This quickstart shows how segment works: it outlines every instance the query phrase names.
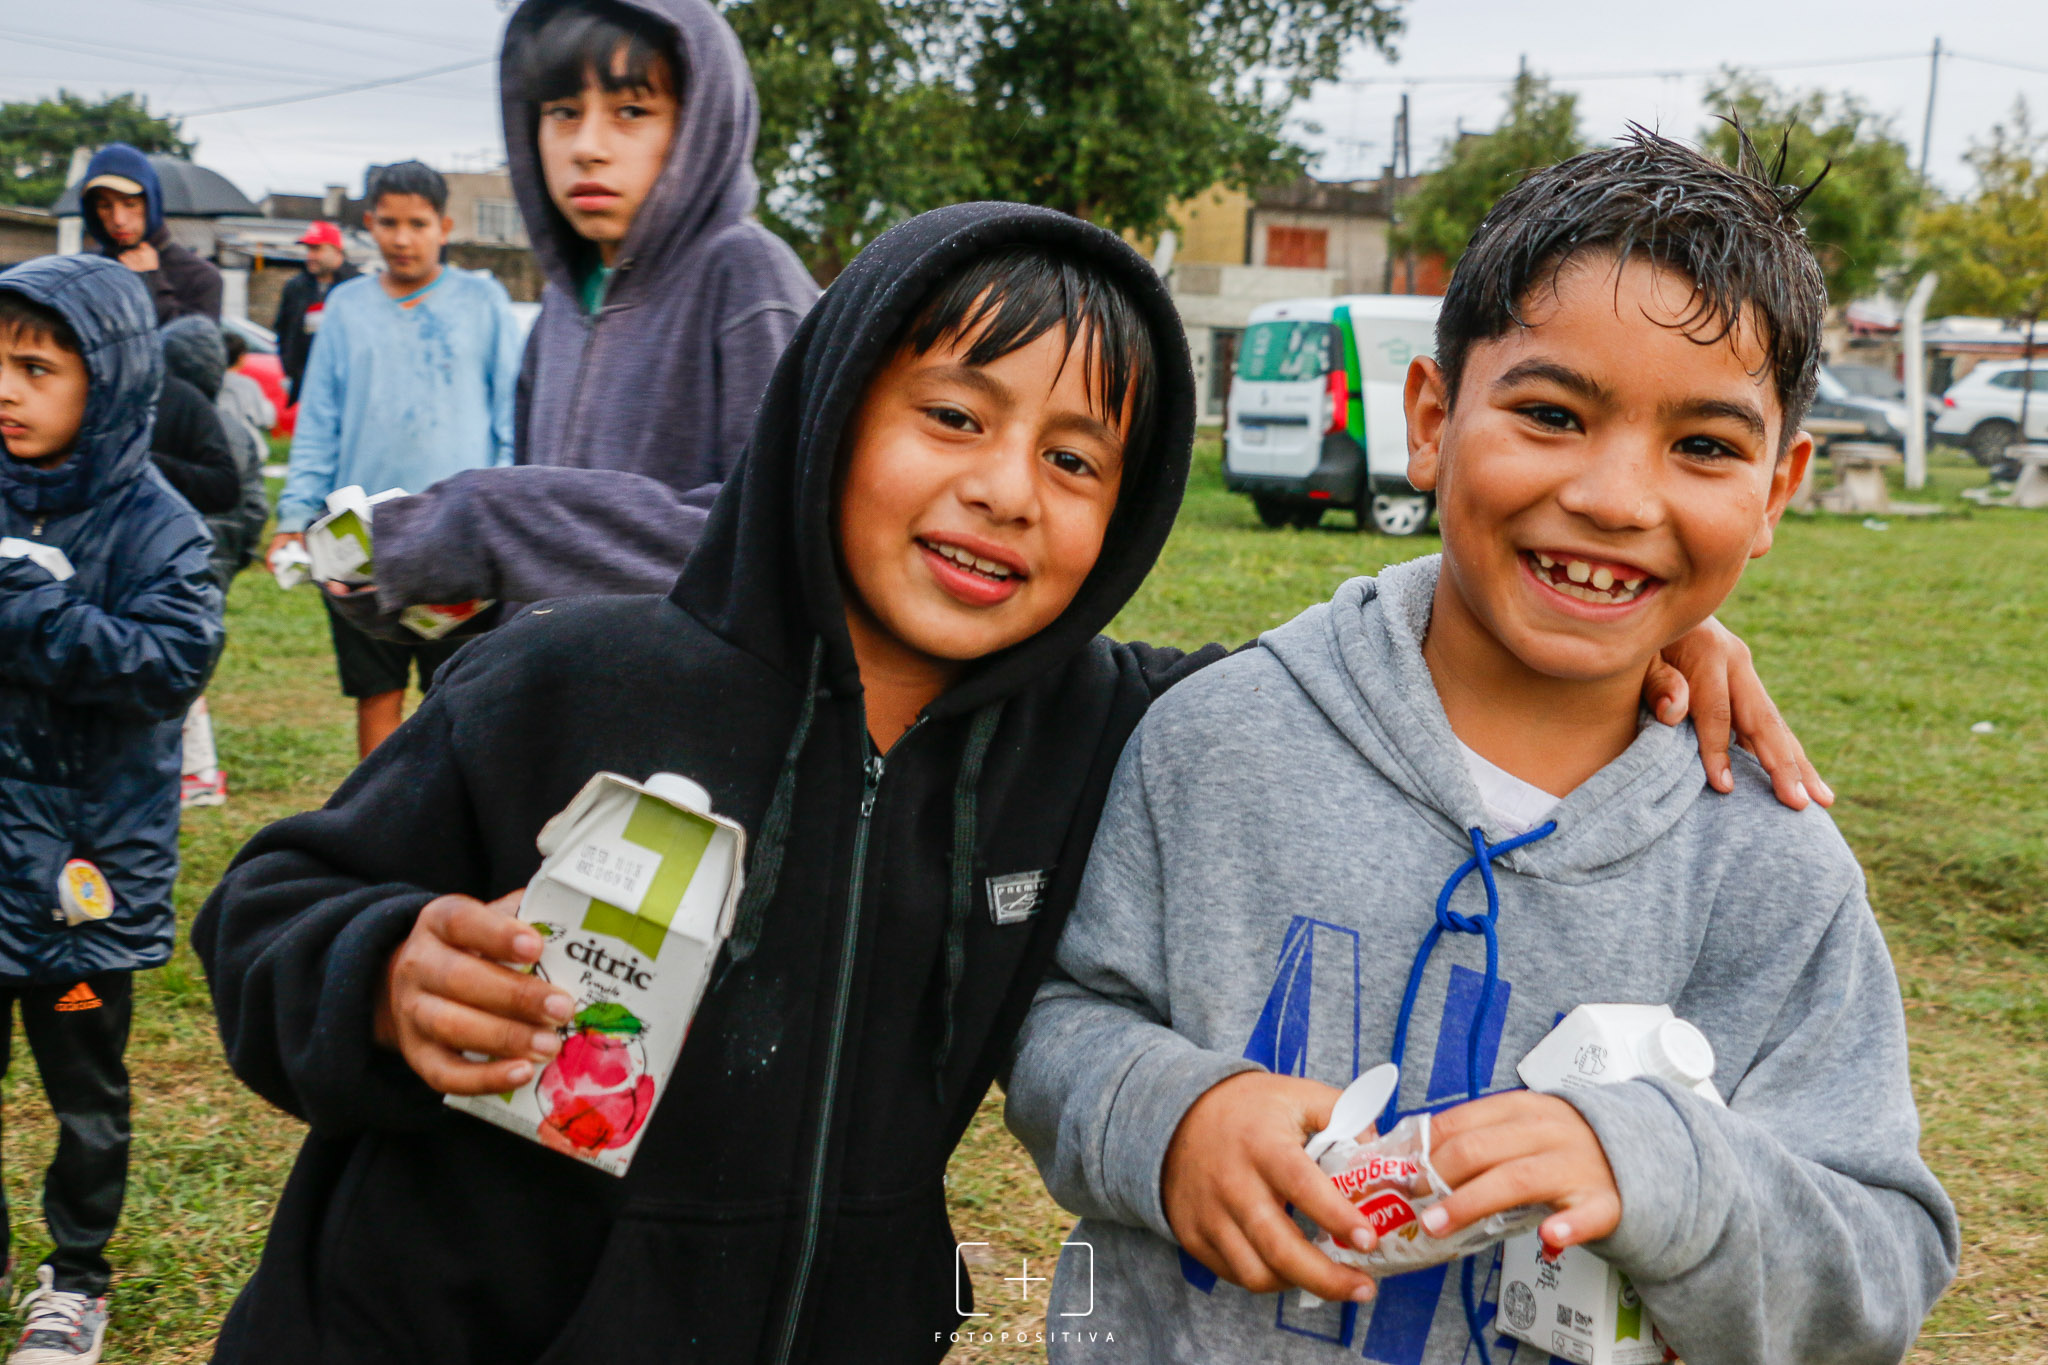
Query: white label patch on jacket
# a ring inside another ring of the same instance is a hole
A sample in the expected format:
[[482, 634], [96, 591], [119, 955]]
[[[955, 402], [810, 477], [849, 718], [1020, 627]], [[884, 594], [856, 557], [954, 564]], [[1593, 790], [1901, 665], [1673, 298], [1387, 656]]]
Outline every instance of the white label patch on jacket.
[[1013, 873], [987, 879], [987, 892], [993, 922], [999, 927], [1020, 923], [1032, 917], [1039, 911], [1043, 894], [1049, 883], [1052, 868]]

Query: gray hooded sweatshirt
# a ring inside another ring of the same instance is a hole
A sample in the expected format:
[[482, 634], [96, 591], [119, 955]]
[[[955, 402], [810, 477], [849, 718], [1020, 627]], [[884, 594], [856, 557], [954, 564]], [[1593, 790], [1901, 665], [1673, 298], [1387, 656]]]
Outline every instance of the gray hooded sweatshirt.
[[577, 594], [667, 592], [701, 530], [708, 507], [746, 445], [757, 404], [777, 359], [818, 291], [793, 251], [752, 217], [759, 189], [751, 164], [760, 114], [751, 75], [735, 34], [706, 0], [623, 0], [672, 29], [671, 59], [682, 74], [681, 111], [667, 164], [632, 223], [595, 317], [578, 301], [582, 277], [597, 258], [549, 199], [539, 156], [534, 107], [516, 95], [520, 53], [561, 0], [526, 0], [511, 20], [502, 49], [503, 120], [513, 186], [547, 284], [519, 379], [514, 467], [459, 473], [421, 494], [378, 507], [376, 530], [378, 605], [388, 613], [414, 603], [489, 598], [522, 602]]
[[[1251, 1296], [1176, 1250], [1160, 1199], [1163, 1154], [1189, 1104], [1224, 1077], [1259, 1067], [1339, 1085], [1389, 1057], [1404, 987], [1443, 888], [1487, 819], [1420, 653], [1439, 563], [1432, 557], [1361, 580], [1157, 701], [1124, 751], [1073, 916], [1018, 1042], [1007, 1113], [1058, 1201], [1085, 1216], [1057, 1271], [1046, 1331], [1052, 1360], [1474, 1362], [1457, 1264], [1385, 1279], [1375, 1304], [1301, 1308], [1298, 1294]], [[1619, 1230], [1592, 1249], [1630, 1275], [1666, 1338], [1690, 1365], [1900, 1360], [1957, 1265], [1958, 1231], [1952, 1205], [1919, 1156], [1900, 993], [1855, 860], [1823, 810], [1781, 809], [1761, 768], [1739, 754], [1733, 795], [1706, 791], [1691, 730], [1647, 722], [1625, 752], [1555, 807], [1556, 831], [1497, 860], [1499, 980], [1480, 1037], [1481, 1090], [1514, 1088], [1516, 1063], [1579, 1003], [1668, 1003], [1713, 1041], [1726, 1109], [1658, 1080], [1621, 1081], [1571, 1098], [1604, 1145], [1623, 1201]], [[1487, 960], [1480, 936], [1446, 932], [1429, 961], [1412, 1014], [1399, 1102], [1402, 1112], [1447, 1106], [1467, 1096], [1468, 1039]], [[1474, 1291], [1494, 1365], [1547, 1359], [1493, 1330], [1498, 1250], [1474, 1258]], [[1468, 876], [1451, 903], [1460, 915], [1487, 911], [1481, 877]]]

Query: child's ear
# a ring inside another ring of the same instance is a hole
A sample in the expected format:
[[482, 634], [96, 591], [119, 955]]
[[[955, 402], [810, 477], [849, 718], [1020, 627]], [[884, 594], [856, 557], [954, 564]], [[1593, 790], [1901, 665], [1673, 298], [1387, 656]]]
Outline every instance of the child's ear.
[[1435, 361], [1428, 357], [1418, 357], [1411, 361], [1406, 380], [1404, 394], [1409, 456], [1408, 480], [1417, 490], [1430, 491], [1436, 488], [1440, 472], [1441, 440], [1449, 413], [1443, 374]]
[[1814, 440], [1809, 432], [1801, 430], [1796, 432], [1789, 448], [1776, 462], [1768, 495], [1765, 520], [1752, 544], [1750, 558], [1761, 558], [1772, 548], [1775, 530], [1793, 494], [1802, 483], [1814, 452]]

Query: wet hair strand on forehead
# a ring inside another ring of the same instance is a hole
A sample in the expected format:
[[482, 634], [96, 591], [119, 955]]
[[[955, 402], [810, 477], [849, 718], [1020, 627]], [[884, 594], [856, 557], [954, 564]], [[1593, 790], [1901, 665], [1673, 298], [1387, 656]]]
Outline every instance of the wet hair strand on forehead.
[[671, 38], [658, 21], [643, 12], [624, 5], [589, 2], [564, 4], [540, 23], [524, 42], [514, 74], [516, 97], [535, 104], [576, 96], [593, 80], [608, 93], [654, 88], [656, 69], [667, 70], [673, 93], [680, 99], [681, 76], [670, 57]]
[[1536, 172], [1499, 199], [1476, 231], [1447, 288], [1437, 327], [1437, 359], [1452, 403], [1471, 347], [1528, 325], [1522, 313], [1531, 295], [1581, 258], [1611, 255], [1621, 266], [1638, 257], [1687, 278], [1693, 285], [1691, 307], [1671, 325], [1702, 346], [1722, 343], [1753, 314], [1783, 415], [1782, 449], [1788, 445], [1816, 395], [1827, 296], [1824, 280], [1797, 214], [1820, 180], [1802, 187], [1781, 184], [1790, 143], [1782, 140], [1775, 161], [1768, 165], [1740, 124], [1731, 118], [1739, 140], [1738, 166], [1729, 168], [1703, 153], [1633, 124], [1619, 146], [1579, 155]]
[[1084, 380], [1091, 400], [1114, 426], [1129, 400], [1132, 415], [1125, 444], [1126, 488], [1132, 485], [1130, 464], [1141, 457], [1149, 441], [1156, 401], [1156, 360], [1149, 328], [1136, 302], [1112, 276], [1083, 260], [1036, 245], [1013, 245], [979, 256], [942, 278], [911, 323], [901, 343], [914, 354], [924, 355], [942, 343], [968, 339], [964, 363], [978, 368], [1029, 345], [1058, 326], [1071, 349], [1080, 345]]
[[23, 337], [46, 342], [75, 355], [83, 353], [80, 342], [70, 323], [57, 311], [5, 286], [4, 280], [0, 280], [0, 336], [12, 340]]

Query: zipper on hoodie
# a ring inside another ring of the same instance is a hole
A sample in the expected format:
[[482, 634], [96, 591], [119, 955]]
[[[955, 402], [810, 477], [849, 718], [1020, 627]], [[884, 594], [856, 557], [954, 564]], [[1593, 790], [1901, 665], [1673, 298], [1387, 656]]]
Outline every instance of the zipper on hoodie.
[[[861, 917], [867, 855], [873, 815], [886, 765], [886, 755], [874, 753], [863, 723], [863, 744], [870, 750], [863, 764], [863, 786], [859, 807], [838, 973], [835, 984], [820, 1109], [796, 1273], [789, 1299], [789, 1307], [773, 1359], [779, 1365], [788, 1363], [802, 1315], [805, 1293], [814, 1264], [822, 1210], [824, 1176], [836, 1105], [836, 1095]], [[925, 722], [920, 715], [896, 742], [891, 753]]]

